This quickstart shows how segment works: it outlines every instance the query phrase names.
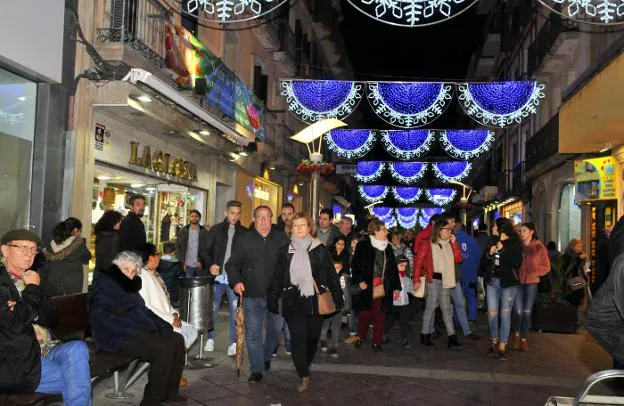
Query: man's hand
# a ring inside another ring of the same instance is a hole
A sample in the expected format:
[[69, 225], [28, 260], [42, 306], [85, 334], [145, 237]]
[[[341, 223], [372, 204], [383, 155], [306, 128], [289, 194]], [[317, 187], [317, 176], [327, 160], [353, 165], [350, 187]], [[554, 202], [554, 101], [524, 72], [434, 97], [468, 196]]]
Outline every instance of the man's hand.
[[182, 326], [182, 324], [180, 318], [174, 316], [174, 319], [172, 324], [174, 328], [176, 328], [180, 329]]
[[359, 286], [361, 290], [366, 290], [367, 288], [367, 286], [366, 282], [362, 281], [364, 282], [360, 282]]
[[7, 303], [8, 303], [8, 307], [10, 311], [13, 311], [16, 304], [16, 302], [14, 301], [9, 300]]
[[29, 284], [40, 285], [40, 277], [38, 273], [34, 271], [30, 270], [29, 270], [24, 273], [23, 279], [25, 284], [27, 285]]
[[234, 286], [234, 292], [240, 296], [242, 296], [243, 292], [245, 291], [245, 287], [243, 283], [241, 281]]
[[214, 264], [210, 266], [210, 274], [214, 276], [218, 276], [220, 273], [220, 268], [218, 265]]

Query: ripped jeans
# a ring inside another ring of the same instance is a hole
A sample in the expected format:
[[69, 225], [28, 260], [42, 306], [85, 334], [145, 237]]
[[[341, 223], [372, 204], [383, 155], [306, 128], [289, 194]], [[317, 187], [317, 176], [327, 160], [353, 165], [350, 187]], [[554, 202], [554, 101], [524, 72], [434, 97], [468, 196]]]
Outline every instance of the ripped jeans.
[[[487, 288], [488, 322], [489, 322], [490, 340], [496, 340], [497, 338], [500, 343], [506, 345], [509, 337], [511, 324], [511, 317], [514, 303], [518, 288], [518, 286], [513, 286], [505, 288], [501, 288], [499, 278], [494, 278], [488, 283]], [[499, 325], [499, 315], [500, 317], [500, 328]]]

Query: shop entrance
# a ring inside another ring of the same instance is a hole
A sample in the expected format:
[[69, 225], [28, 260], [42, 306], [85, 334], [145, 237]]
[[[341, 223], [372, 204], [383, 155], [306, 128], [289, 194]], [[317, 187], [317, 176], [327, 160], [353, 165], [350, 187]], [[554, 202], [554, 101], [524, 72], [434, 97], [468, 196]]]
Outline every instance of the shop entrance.
[[594, 294], [599, 285], [606, 279], [609, 259], [605, 254], [603, 245], [607, 244], [606, 231], [610, 232], [617, 221], [617, 200], [603, 200], [599, 201], [593, 201], [591, 205], [589, 253], [591, 260], [591, 267], [592, 271], [590, 281], [590, 289]]

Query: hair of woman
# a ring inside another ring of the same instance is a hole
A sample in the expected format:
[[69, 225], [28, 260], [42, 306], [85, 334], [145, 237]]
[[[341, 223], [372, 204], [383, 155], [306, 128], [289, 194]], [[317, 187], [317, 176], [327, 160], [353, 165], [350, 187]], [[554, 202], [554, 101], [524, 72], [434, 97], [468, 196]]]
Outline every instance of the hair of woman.
[[60, 244], [64, 241], [68, 239], [71, 235], [74, 229], [81, 230], [82, 228], [82, 224], [80, 220], [74, 217], [70, 217], [65, 220], [57, 224], [53, 230], [53, 239], [55, 243]]
[[123, 217], [121, 213], [113, 210], [105, 212], [98, 221], [95, 225], [94, 228], [95, 233], [104, 232], [110, 232], [115, 231], [114, 226], [121, 221]]
[[367, 227], [368, 234], [372, 236], [377, 232], [383, 227], [385, 227], [385, 223], [384, 223], [380, 220], [376, 218], [373, 218], [369, 223]]
[[532, 239], [533, 240], [537, 240], [537, 238], [535, 234], [536, 232], [536, 228], [534, 223], [529, 222], [521, 224], [521, 227], [524, 227], [533, 232]]
[[438, 241], [439, 239], [440, 234], [441, 230], [449, 224], [447, 220], [445, 219], [440, 219], [434, 224], [430, 238], [430, 241], [434, 243]]
[[500, 235], [504, 234], [503, 233], [507, 235], [507, 237], [511, 237], [516, 234], [515, 233], [513, 225], [511, 221], [507, 218], [503, 217], [500, 217], [495, 221], [499, 236]]

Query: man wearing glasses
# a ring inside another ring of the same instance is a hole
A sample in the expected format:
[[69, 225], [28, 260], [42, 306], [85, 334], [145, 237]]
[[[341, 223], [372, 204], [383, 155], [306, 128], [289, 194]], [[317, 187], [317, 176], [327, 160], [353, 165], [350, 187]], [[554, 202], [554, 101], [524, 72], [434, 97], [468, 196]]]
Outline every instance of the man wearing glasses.
[[[238, 296], [244, 296], [243, 303], [246, 319], [245, 328], [247, 349], [249, 354], [251, 375], [248, 382], [258, 382], [262, 380], [262, 370], [269, 370], [273, 350], [277, 347], [284, 323], [282, 316], [269, 312], [267, 306], [268, 288], [277, 264], [278, 254], [282, 248], [286, 247], [290, 242], [286, 234], [271, 227], [273, 214], [270, 208], [266, 206], [258, 206], [254, 211], [254, 227], [239, 238], [231, 255], [225, 266], [230, 285]], [[266, 330], [266, 337], [263, 343], [263, 325]]]
[[75, 340], [60, 345], [44, 339], [42, 334], [40, 343], [34, 329], [35, 324], [41, 331], [58, 323], [58, 313], [55, 304], [45, 295], [40, 287], [40, 274], [30, 269], [41, 244], [40, 238], [28, 230], [18, 229], [7, 232], [0, 240], [2, 259], [0, 266], [0, 361], [0, 393], [36, 392], [62, 395], [64, 404], [71, 405], [91, 405], [91, 390], [88, 349], [84, 342]]

